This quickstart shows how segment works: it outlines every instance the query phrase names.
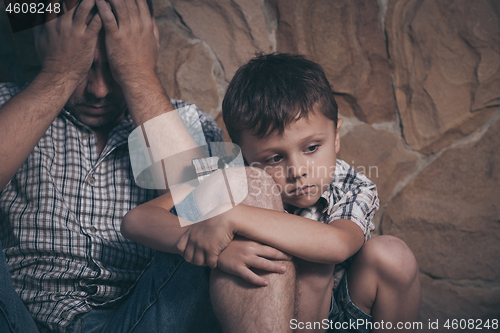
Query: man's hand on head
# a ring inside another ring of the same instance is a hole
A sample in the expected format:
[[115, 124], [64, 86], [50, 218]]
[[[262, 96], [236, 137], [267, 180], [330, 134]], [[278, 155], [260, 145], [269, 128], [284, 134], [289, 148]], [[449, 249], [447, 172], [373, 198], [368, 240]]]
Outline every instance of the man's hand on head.
[[131, 86], [143, 84], [153, 78], [156, 78], [155, 69], [156, 62], [158, 55], [158, 32], [154, 23], [154, 19], [151, 15], [146, 0], [109, 0], [109, 2], [102, 0], [96, 0], [97, 7], [102, 20], [105, 33], [105, 43], [107, 56], [113, 77], [126, 93], [130, 90]]
[[[57, 16], [56, 12], [48, 13], [45, 19], [46, 23], [35, 27], [35, 41], [38, 54], [42, 64], [42, 72], [55, 74], [60, 78], [69, 80], [75, 82], [75, 87], [84, 79], [91, 67], [93, 60], [99, 32], [102, 28], [102, 24], [100, 16], [91, 12], [95, 5], [95, 0], [83, 0], [77, 5], [78, 0], [65, 0], [62, 5], [64, 14]], [[51, 0], [52, 4], [60, 2], [56, 0]]]

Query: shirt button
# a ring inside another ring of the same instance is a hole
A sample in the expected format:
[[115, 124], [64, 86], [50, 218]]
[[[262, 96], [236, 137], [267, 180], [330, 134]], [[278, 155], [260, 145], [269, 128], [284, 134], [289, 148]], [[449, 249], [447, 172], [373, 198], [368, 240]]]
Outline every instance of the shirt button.
[[96, 180], [92, 175], [90, 178], [89, 176], [88, 182], [90, 185], [94, 185]]
[[64, 310], [61, 314], [61, 317], [65, 319], [67, 319], [69, 316], [69, 312], [65, 311]]
[[86, 132], [82, 134], [82, 138], [83, 140], [87, 140], [89, 137], [90, 136], [88, 132], [87, 134]]
[[94, 233], [98, 230], [93, 226], [89, 226], [91, 227], [89, 228], [92, 233]]

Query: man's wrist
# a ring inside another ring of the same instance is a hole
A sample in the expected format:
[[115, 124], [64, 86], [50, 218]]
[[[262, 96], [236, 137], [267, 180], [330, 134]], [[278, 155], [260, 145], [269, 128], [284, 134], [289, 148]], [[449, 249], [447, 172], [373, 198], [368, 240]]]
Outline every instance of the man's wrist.
[[169, 98], [156, 75], [150, 77], [145, 76], [129, 81], [125, 84], [120, 84], [123, 92], [131, 115], [135, 125], [138, 126], [150, 120], [167, 112], [174, 111], [175, 109], [171, 103]]

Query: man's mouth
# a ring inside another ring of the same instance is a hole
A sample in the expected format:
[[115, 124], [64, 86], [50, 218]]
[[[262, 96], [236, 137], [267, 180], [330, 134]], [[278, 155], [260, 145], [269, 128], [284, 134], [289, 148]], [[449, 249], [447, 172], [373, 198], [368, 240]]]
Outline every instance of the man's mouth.
[[112, 106], [110, 104], [106, 105], [95, 105], [81, 104], [81, 106], [80, 107], [84, 109], [85, 113], [92, 115], [100, 115], [108, 113]]

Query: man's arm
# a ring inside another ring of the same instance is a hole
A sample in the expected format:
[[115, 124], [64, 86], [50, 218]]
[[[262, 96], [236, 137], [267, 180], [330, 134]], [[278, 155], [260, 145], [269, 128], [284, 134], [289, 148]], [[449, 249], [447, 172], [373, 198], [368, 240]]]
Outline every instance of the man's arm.
[[[169, 182], [176, 182], [182, 175], [185, 167], [191, 167], [191, 159], [204, 156], [204, 154], [185, 128], [181, 119], [176, 112], [170, 112], [174, 109], [155, 72], [155, 66], [159, 51], [159, 34], [158, 29], [145, 0], [111, 0], [107, 2], [103, 0], [96, 0], [96, 4], [103, 23], [105, 38], [106, 52], [112, 75], [123, 91], [127, 106], [131, 116], [136, 126], [143, 126], [143, 132], [150, 147], [155, 147], [151, 154], [160, 160], [174, 155], [178, 156], [175, 167], [169, 166]], [[162, 169], [157, 172], [153, 170], [158, 178], [159, 183], [164, 182]], [[158, 116], [162, 116], [162, 121], [155, 126], [155, 120], [147, 122]]]
[[77, 6], [67, 6], [73, 8], [67, 13], [59, 17], [48, 17], [50, 21], [36, 28], [37, 49], [42, 63], [42, 70], [36, 78], [22, 91], [12, 98], [0, 108], [0, 159], [2, 163], [0, 170], [0, 189], [4, 188], [20, 167], [49, 126], [59, 113], [75, 89], [84, 78], [91, 66], [98, 34], [101, 27], [101, 21], [99, 15], [94, 15], [88, 23], [85, 23], [95, 2], [94, 0], [84, 0]]

